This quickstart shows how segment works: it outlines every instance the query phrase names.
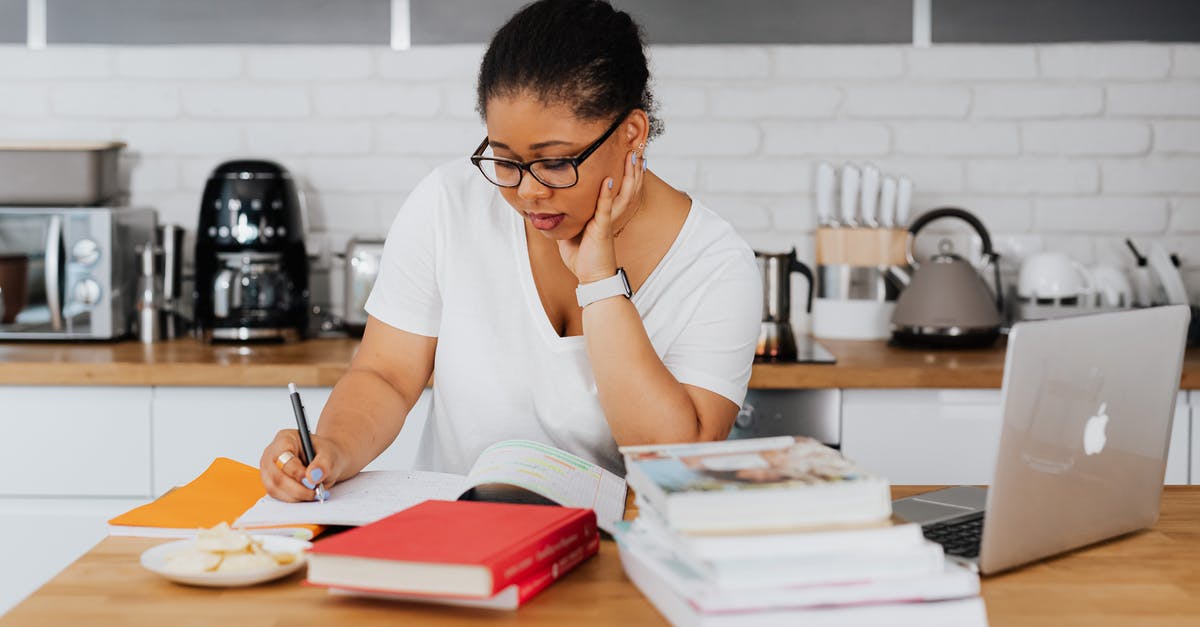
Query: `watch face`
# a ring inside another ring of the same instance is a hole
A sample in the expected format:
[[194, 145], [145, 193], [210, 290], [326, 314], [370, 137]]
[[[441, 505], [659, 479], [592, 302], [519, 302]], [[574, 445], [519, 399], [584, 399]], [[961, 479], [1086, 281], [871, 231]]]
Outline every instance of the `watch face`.
[[627, 298], [631, 297], [632, 293], [631, 287], [626, 274], [622, 267], [618, 269], [618, 274], [620, 277], [623, 285], [624, 293]]

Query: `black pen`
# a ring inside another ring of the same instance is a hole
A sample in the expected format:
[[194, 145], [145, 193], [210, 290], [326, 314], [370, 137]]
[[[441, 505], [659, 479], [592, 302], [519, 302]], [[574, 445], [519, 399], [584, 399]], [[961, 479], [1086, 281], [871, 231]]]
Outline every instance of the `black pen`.
[[[288, 386], [292, 405], [302, 446], [301, 461], [306, 468], [315, 457], [315, 451], [312, 442], [303, 407], [298, 390], [294, 383], [289, 383]], [[324, 502], [326, 494], [322, 482], [315, 487], [315, 495], [319, 501]]]

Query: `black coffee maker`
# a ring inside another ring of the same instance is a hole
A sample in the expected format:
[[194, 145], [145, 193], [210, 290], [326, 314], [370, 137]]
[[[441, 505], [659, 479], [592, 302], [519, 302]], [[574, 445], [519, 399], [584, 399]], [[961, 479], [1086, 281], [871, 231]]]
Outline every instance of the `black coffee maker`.
[[201, 203], [195, 255], [195, 304], [198, 335], [205, 341], [296, 341], [304, 338], [309, 306], [309, 272], [303, 236], [302, 210], [294, 181], [285, 168], [273, 162], [258, 160], [238, 160], [220, 164], [208, 178]]

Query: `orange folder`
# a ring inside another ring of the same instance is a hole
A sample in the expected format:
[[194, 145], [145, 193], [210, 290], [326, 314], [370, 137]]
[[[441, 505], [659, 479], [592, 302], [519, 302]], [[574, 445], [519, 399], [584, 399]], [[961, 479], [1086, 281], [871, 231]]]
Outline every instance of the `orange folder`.
[[[152, 502], [124, 513], [108, 521], [111, 526], [123, 528], [119, 530], [120, 535], [140, 535], [138, 527], [148, 536], [185, 536], [200, 528], [210, 528], [224, 521], [231, 524], [266, 494], [260, 475], [259, 469], [224, 457], [218, 457], [201, 475], [184, 486], [172, 490]], [[314, 537], [325, 528], [318, 525], [286, 525], [288, 526], [250, 527], [256, 530], [272, 530], [289, 535]]]

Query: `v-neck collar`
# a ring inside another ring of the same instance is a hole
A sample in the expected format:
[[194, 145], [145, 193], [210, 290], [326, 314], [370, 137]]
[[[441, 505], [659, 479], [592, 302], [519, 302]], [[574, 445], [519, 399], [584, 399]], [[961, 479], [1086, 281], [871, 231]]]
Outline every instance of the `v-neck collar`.
[[[556, 351], [563, 351], [584, 348], [584, 335], [560, 336], [554, 327], [542, 303], [532, 272], [532, 261], [530, 257], [528, 234], [522, 217], [505, 202], [500, 202], [510, 215], [509, 223], [512, 228], [512, 238], [514, 251], [527, 307], [534, 320], [537, 331], [550, 348]], [[696, 219], [696, 206], [693, 198], [691, 202], [684, 222], [668, 250], [630, 299], [636, 306], [640, 301], [640, 296], [648, 292], [647, 288], [652, 286], [685, 240]]]

